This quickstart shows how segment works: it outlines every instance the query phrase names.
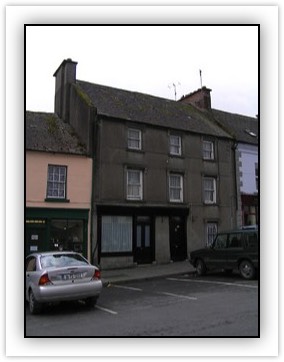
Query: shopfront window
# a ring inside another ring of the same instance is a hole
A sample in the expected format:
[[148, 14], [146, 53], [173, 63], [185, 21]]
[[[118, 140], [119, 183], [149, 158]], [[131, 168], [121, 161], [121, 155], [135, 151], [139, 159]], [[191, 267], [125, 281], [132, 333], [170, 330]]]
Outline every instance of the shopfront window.
[[51, 219], [50, 236], [50, 246], [51, 250], [66, 250], [75, 251], [81, 253], [83, 252], [83, 220], [77, 220]]
[[102, 216], [102, 231], [101, 250], [103, 253], [116, 252], [132, 252], [132, 217], [122, 216]]

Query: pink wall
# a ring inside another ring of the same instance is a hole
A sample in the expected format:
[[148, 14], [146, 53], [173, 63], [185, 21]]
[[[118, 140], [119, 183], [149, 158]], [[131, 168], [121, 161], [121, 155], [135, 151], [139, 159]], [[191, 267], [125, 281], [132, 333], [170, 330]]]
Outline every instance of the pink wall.
[[[87, 209], [91, 210], [92, 174], [92, 159], [82, 156], [56, 154], [41, 152], [26, 151], [26, 207], [66, 208], [71, 209]], [[48, 164], [67, 166], [67, 198], [70, 202], [46, 202], [47, 180]], [[90, 261], [91, 255], [90, 235], [91, 225], [91, 212], [89, 212], [87, 250], [88, 258]]]
[[[26, 151], [26, 207], [55, 207], [78, 208], [90, 208], [91, 204], [92, 172], [92, 159], [82, 156], [64, 155], [40, 152], [36, 152]], [[67, 166], [67, 199], [71, 201], [65, 204], [53, 202], [51, 206], [50, 203], [44, 201], [46, 197], [47, 179], [47, 174], [48, 164]]]

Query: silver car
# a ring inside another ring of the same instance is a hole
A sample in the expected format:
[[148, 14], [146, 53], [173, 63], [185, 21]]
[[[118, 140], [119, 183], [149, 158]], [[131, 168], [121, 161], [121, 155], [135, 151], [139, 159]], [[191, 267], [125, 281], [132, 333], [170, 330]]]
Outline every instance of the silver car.
[[45, 303], [80, 300], [84, 300], [87, 306], [91, 307], [95, 305], [102, 289], [102, 283], [99, 268], [91, 264], [79, 253], [66, 251], [51, 252], [33, 253], [26, 257], [26, 299], [29, 304], [29, 309], [32, 314], [40, 313]]

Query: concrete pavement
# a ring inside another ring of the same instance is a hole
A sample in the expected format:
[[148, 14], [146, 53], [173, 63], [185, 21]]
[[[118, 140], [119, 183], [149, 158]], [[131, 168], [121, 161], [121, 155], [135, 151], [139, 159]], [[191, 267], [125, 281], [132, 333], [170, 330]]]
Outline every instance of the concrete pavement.
[[117, 269], [101, 270], [101, 275], [102, 281], [104, 286], [111, 284], [127, 282], [132, 281], [152, 279], [162, 277], [168, 277], [183, 274], [195, 273], [195, 270], [187, 260], [185, 261], [176, 262], [172, 262], [165, 264], [150, 264], [136, 265], [132, 267], [121, 269]]

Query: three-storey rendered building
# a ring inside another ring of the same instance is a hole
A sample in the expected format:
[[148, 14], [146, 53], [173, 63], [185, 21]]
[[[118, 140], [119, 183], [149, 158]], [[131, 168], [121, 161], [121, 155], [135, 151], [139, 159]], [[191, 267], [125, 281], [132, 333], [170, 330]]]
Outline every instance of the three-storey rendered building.
[[54, 74], [56, 79], [55, 112], [58, 116], [75, 129], [81, 141], [86, 144], [88, 154], [92, 155], [93, 161], [92, 228], [92, 250], [95, 261], [105, 268], [134, 265], [132, 263], [160, 263], [186, 259], [189, 251], [210, 243], [218, 229], [228, 229], [236, 226], [237, 214], [234, 138], [207, 113], [195, 106], [135, 92], [94, 84], [76, 79], [76, 62], [69, 59], [63, 61]]

